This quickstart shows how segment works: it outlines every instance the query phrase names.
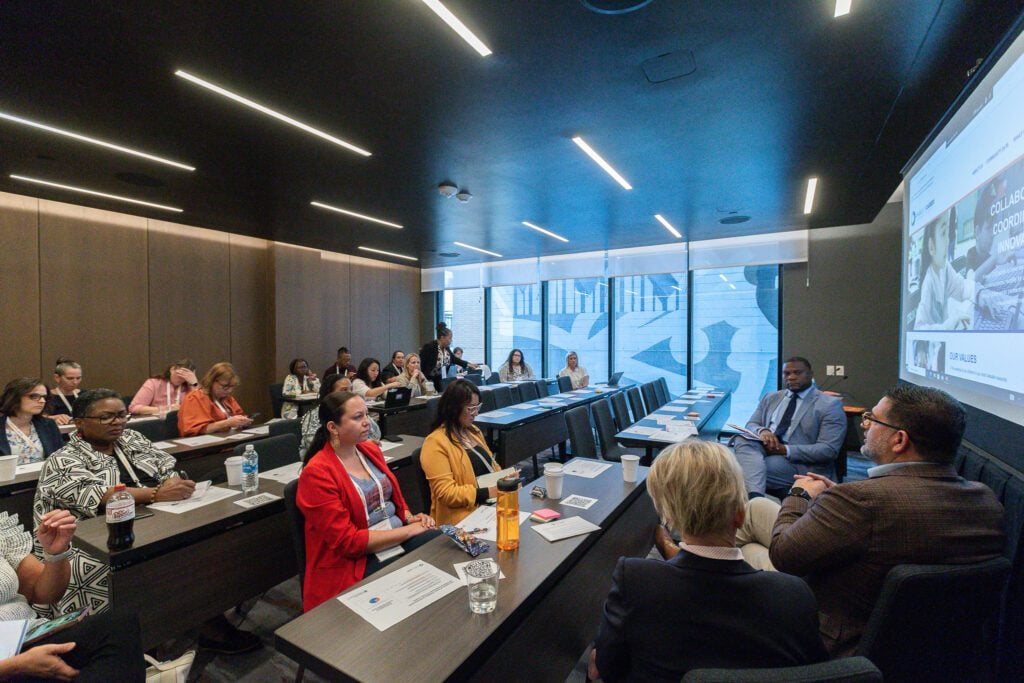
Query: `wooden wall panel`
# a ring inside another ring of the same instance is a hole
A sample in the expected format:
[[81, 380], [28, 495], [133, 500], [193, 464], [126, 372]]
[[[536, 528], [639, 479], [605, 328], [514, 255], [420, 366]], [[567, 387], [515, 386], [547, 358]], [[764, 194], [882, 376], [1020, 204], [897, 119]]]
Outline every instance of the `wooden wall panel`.
[[48, 382], [50, 376], [43, 376], [40, 362], [39, 263], [38, 199], [0, 192], [0, 268], [3, 284], [0, 296], [0, 385], [16, 377], [40, 377]]
[[228, 234], [155, 220], [148, 220], [149, 285], [149, 350], [151, 374], [162, 372], [170, 362], [183, 357], [191, 358], [195, 363], [200, 377], [213, 363], [230, 359], [231, 345], [229, 321], [231, 308]]
[[287, 372], [290, 361], [296, 357], [309, 357], [312, 351], [317, 353], [320, 345], [322, 321], [322, 307], [321, 298], [324, 288], [321, 276], [320, 251], [274, 242], [272, 249], [274, 267], [276, 350], [275, 375], [277, 383], [282, 381]]
[[389, 264], [382, 262], [352, 257], [350, 261], [350, 282], [349, 293], [351, 330], [349, 347], [353, 355], [353, 364], [357, 365], [365, 357], [375, 357], [385, 364], [391, 353], [389, 329], [390, 325], [390, 309]]
[[267, 241], [242, 236], [230, 235], [230, 359], [242, 377], [242, 383], [237, 392], [237, 398], [245, 410], [269, 416], [271, 409], [267, 386], [281, 378], [274, 379], [273, 278], [269, 245]]
[[44, 370], [50, 368], [58, 355], [71, 356], [83, 364], [83, 387], [111, 387], [122, 393], [133, 393], [149, 373], [149, 343], [147, 244], [146, 219], [132, 216], [44, 200], [39, 201], [41, 316], [41, 357]]
[[353, 305], [350, 288], [350, 265], [348, 256], [329, 252], [321, 252], [321, 319], [320, 340], [317, 359], [308, 358], [309, 362], [314, 363], [315, 372], [319, 373], [335, 360], [337, 348], [343, 346], [354, 349], [351, 337], [351, 320], [350, 316]]
[[405, 352], [417, 351], [426, 339], [420, 339], [419, 301], [420, 295], [419, 291], [420, 277], [418, 269], [403, 266], [391, 265], [389, 271], [390, 305], [389, 325], [388, 327], [390, 339], [389, 347], [392, 351], [400, 349]]

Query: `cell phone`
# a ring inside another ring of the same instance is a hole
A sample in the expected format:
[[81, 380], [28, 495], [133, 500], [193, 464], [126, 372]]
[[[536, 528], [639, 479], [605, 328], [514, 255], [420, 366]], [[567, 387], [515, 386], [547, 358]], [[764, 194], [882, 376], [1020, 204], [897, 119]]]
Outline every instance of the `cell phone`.
[[135, 519], [141, 519], [154, 516], [154, 512], [144, 509], [140, 509], [136, 509]]
[[262, 417], [261, 413], [257, 412], [252, 414], [247, 417], [254, 422], [256, 422]]
[[44, 638], [53, 634], [74, 626], [81, 622], [84, 618], [90, 614], [90, 608], [87, 607], [81, 610], [67, 614], [39, 625], [28, 632], [22, 646], [22, 651], [24, 651], [35, 643]]

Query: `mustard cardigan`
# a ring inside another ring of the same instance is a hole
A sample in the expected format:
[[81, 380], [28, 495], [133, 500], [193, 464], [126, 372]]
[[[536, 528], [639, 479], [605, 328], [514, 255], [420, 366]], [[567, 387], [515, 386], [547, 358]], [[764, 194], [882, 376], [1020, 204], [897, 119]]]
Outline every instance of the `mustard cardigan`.
[[[431, 490], [432, 501], [430, 514], [438, 524], [456, 524], [476, 508], [477, 487], [476, 478], [468, 452], [462, 445], [449, 439], [442, 425], [426, 437], [421, 450], [421, 465]], [[499, 469], [478, 428], [472, 427], [470, 433], [473, 439], [490, 457], [495, 470]]]

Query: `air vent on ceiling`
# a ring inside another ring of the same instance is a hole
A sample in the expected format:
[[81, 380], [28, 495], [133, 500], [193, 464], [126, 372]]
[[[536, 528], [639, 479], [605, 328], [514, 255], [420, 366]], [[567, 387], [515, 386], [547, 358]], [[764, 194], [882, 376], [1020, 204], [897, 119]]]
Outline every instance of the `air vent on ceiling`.
[[651, 3], [653, 0], [580, 0], [580, 3], [587, 9], [596, 13], [610, 15], [616, 15], [625, 14], [639, 10]]
[[648, 59], [641, 63], [641, 67], [647, 80], [651, 83], [660, 83], [675, 79], [692, 74], [696, 71], [696, 66], [693, 52], [689, 50], [679, 50], [667, 53]]
[[720, 219], [719, 223], [726, 225], [730, 225], [743, 223], [749, 221], [752, 217], [745, 215], [732, 215], [724, 218]]
[[158, 179], [141, 173], [125, 172], [115, 173], [116, 178], [121, 181], [129, 184], [144, 187], [151, 187], [149, 188], [162, 187], [165, 185], [164, 181]]
[[460, 256], [460, 253], [456, 252], [440, 252], [438, 255], [442, 257], [449, 258], [455, 258]]

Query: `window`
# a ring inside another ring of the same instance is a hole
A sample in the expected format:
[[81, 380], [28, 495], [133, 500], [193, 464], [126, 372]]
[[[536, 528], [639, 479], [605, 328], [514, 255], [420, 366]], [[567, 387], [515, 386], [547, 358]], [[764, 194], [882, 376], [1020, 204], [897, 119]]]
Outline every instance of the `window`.
[[443, 291], [441, 299], [441, 318], [453, 331], [452, 347], [460, 347], [464, 349], [463, 358], [470, 362], [484, 362], [484, 289], [460, 289]]
[[529, 364], [538, 378], [542, 374], [541, 336], [541, 284], [494, 287], [490, 289], [490, 363], [492, 371], [497, 372], [514, 348], [520, 349], [524, 355], [525, 362]]
[[711, 386], [732, 391], [730, 422], [744, 424], [754, 411], [762, 395], [778, 388], [780, 370], [778, 366], [779, 312], [779, 266], [769, 265], [693, 271], [692, 374], [695, 386]]
[[614, 370], [624, 372], [623, 379], [638, 382], [647, 382], [665, 376], [671, 395], [682, 393], [687, 390], [687, 273], [619, 277], [612, 280], [614, 291], [614, 331], [615, 343]]
[[577, 353], [580, 365], [586, 369], [593, 384], [608, 377], [608, 345], [607, 282], [602, 278], [552, 280], [544, 284], [547, 288], [547, 375], [554, 378], [564, 366], [566, 354], [571, 350]]

